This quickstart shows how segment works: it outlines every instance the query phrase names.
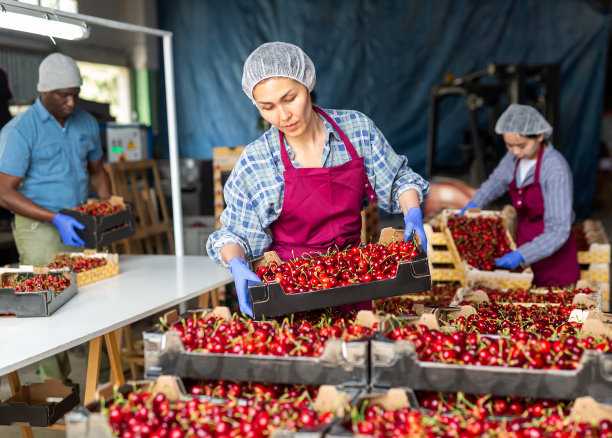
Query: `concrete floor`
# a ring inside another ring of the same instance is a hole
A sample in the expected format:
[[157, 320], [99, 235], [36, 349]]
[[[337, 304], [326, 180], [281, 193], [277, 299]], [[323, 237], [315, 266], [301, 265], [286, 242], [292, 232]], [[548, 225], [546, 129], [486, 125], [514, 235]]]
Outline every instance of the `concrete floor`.
[[[84, 395], [87, 359], [79, 349], [72, 349], [69, 354], [72, 370], [70, 377], [72, 381], [80, 385], [80, 389], [81, 401]], [[612, 212], [599, 210], [595, 207], [590, 217], [595, 220], [600, 220], [603, 224], [609, 237], [612, 237]], [[40, 382], [40, 378], [36, 373], [37, 369], [37, 365], [32, 365], [22, 369], [19, 373], [22, 383], [31, 382]], [[64, 431], [33, 428], [33, 433], [36, 438], [62, 438], [66, 436]], [[142, 331], [152, 324], [158, 318], [152, 317], [145, 321], [141, 321], [133, 327], [134, 339], [142, 339]], [[0, 438], [21, 438], [20, 429], [16, 427], [0, 426]], [[403, 219], [399, 216], [389, 219], [381, 220], [379, 224], [381, 229], [388, 226], [400, 227]], [[2, 381], [0, 388], [0, 400], [4, 400], [11, 396], [10, 390], [6, 376]], [[197, 306], [197, 302], [191, 302], [187, 304], [188, 309]], [[125, 368], [126, 375], [126, 379], [130, 378], [127, 368]]]

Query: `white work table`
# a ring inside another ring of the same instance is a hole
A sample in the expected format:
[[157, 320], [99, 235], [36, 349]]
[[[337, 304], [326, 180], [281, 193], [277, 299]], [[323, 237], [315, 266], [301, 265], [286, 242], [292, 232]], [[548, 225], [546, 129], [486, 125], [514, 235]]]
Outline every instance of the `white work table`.
[[[125, 326], [158, 312], [232, 282], [230, 271], [204, 256], [122, 255], [119, 259], [119, 275], [80, 287], [76, 296], [49, 317], [21, 318], [0, 318], [0, 376], [6, 375], [26, 366], [87, 341], [96, 341], [97, 355], [93, 361], [98, 363], [102, 337], [109, 343], [113, 337], [108, 334]], [[111, 367], [115, 373], [119, 358], [117, 354], [111, 361]], [[91, 348], [88, 376], [92, 370], [92, 352], [96, 355], [96, 348]], [[97, 380], [98, 364], [95, 371]]]

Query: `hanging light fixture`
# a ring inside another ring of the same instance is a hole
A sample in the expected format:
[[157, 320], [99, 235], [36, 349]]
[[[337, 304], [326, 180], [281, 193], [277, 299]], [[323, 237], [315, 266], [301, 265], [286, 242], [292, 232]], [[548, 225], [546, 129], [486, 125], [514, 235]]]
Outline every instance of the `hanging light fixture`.
[[59, 17], [53, 13], [33, 10], [15, 5], [16, 2], [2, 2], [0, 5], [0, 28], [2, 28], [31, 33], [57, 38], [71, 40], [80, 40], [89, 37], [89, 29], [87, 25], [84, 21], [68, 18], [63, 16]]

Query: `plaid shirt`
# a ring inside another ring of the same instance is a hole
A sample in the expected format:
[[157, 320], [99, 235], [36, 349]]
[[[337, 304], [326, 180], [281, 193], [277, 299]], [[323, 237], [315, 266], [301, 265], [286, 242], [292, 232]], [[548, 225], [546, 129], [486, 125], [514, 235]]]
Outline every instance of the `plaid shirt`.
[[[539, 181], [544, 199], [544, 232], [529, 242], [521, 245], [518, 249], [526, 264], [530, 265], [551, 255], [559, 249], [568, 239], [574, 219], [573, 204], [573, 183], [571, 171], [567, 162], [561, 153], [549, 143], [543, 153], [539, 177]], [[479, 207], [483, 207], [506, 192], [513, 178], [517, 158], [508, 151], [494, 171], [475, 193], [471, 200]], [[517, 182], [517, 188], [533, 183], [535, 174], [535, 164], [526, 174], [522, 182]]]
[[[227, 207], [221, 214], [222, 228], [211, 235], [207, 243], [207, 252], [214, 261], [221, 261], [220, 250], [225, 244], [236, 243], [242, 247], [248, 261], [261, 256], [272, 243], [273, 238], [268, 227], [278, 218], [282, 210], [284, 190], [283, 165], [280, 153], [279, 130], [273, 127], [246, 147], [225, 185], [224, 192]], [[376, 193], [379, 207], [391, 213], [402, 213], [397, 199], [404, 191], [415, 189], [421, 202], [429, 195], [429, 183], [409, 168], [407, 158], [396, 154], [384, 136], [369, 118], [359, 112], [342, 110], [324, 110], [338, 124], [352, 143], [360, 157], [364, 157], [367, 176]], [[322, 153], [322, 167], [339, 166], [350, 160], [350, 156], [337, 132], [326, 120], [322, 118], [327, 134], [327, 140]], [[295, 155], [291, 148], [285, 146], [295, 168], [301, 167], [294, 159]], [[364, 199], [363, 209], [368, 204]]]

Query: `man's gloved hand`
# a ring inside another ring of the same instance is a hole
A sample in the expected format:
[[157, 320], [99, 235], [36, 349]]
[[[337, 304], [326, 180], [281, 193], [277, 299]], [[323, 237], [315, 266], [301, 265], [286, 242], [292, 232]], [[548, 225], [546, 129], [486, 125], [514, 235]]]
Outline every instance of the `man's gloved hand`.
[[248, 286], [261, 282], [261, 280], [254, 272], [250, 270], [245, 260], [238, 257], [233, 257], [229, 262], [229, 268], [234, 280], [238, 299], [241, 312], [252, 318], [253, 316], [252, 308], [248, 291]]
[[477, 206], [474, 202], [470, 201], [468, 204], [463, 207], [460, 211], [459, 216], [464, 216], [462, 215], [466, 212], [465, 211], [471, 208], [478, 208], [478, 204]]
[[509, 253], [500, 258], [495, 259], [496, 266], [507, 269], [512, 270], [516, 269], [524, 260], [522, 256], [518, 250]]
[[84, 241], [77, 234], [75, 229], [83, 230], [86, 227], [77, 220], [70, 216], [59, 213], [58, 212], [51, 223], [59, 230], [62, 242], [66, 245], [76, 247], [85, 245]]
[[427, 239], [422, 220], [422, 213], [419, 207], [411, 207], [404, 216], [405, 226], [404, 241], [408, 241], [413, 232], [416, 232], [420, 238], [425, 253], [427, 253]]

